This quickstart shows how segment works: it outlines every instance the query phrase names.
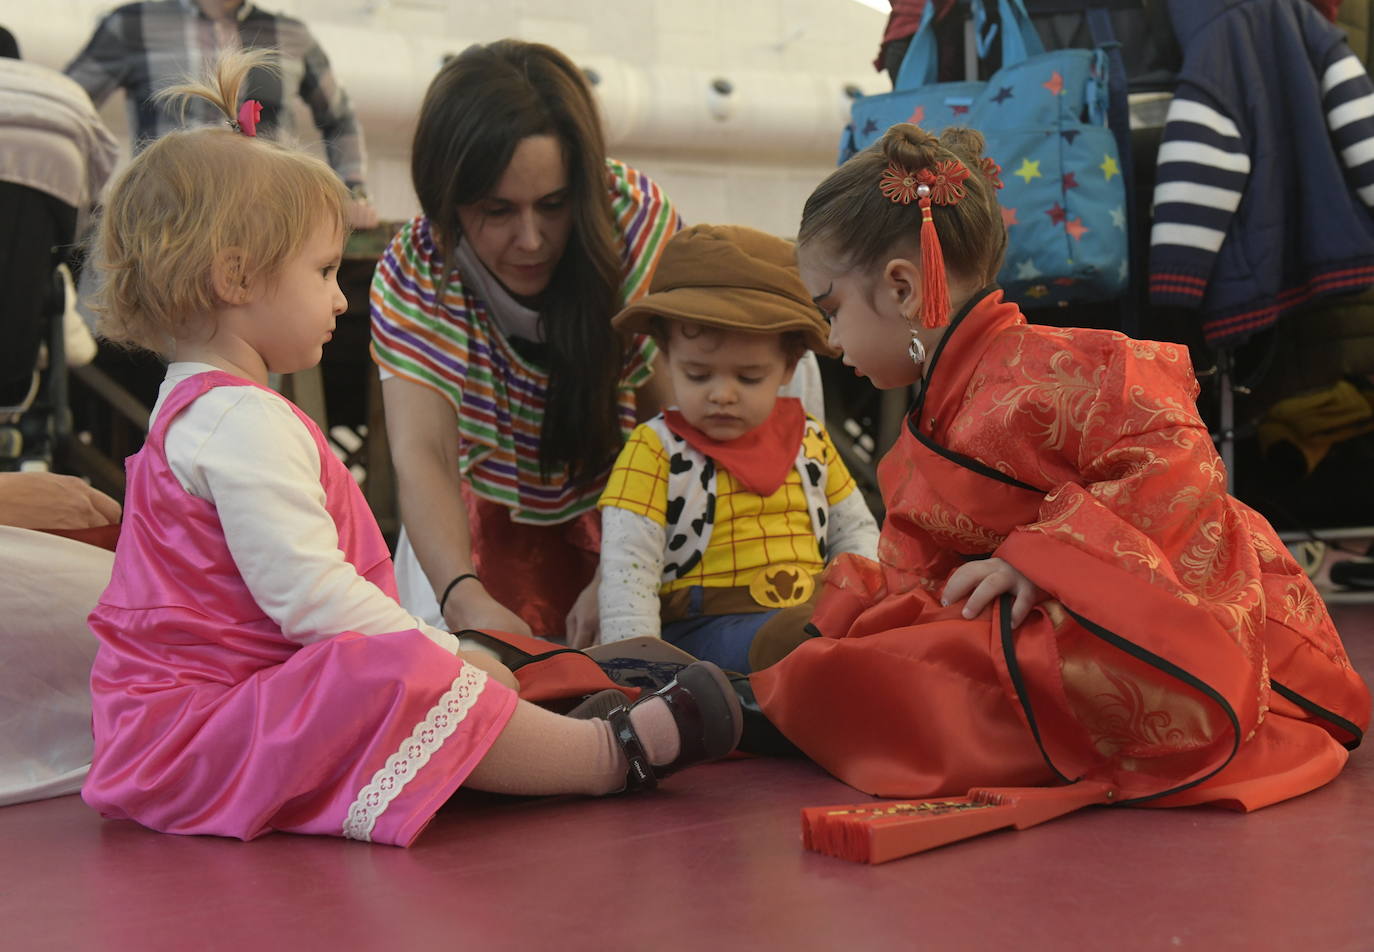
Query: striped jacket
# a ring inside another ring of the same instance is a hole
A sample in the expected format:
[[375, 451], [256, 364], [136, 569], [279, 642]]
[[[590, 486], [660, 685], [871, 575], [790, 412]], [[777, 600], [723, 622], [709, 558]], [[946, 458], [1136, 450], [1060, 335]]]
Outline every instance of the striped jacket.
[[1286, 312], [1322, 294], [1360, 289], [1374, 283], [1374, 84], [1338, 29], [1319, 15], [1306, 0], [1169, 0], [1169, 9], [1184, 57], [1176, 95], [1170, 108], [1159, 153], [1151, 239], [1150, 288], [1152, 304], [1201, 309], [1204, 335], [1212, 345], [1233, 346], [1273, 324]]

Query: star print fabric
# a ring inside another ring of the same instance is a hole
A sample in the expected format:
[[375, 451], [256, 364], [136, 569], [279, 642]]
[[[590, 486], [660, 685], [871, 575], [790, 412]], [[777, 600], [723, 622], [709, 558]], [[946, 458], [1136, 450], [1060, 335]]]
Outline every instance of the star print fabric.
[[[997, 168], [997, 196], [1008, 231], [1008, 250], [998, 281], [1010, 299], [1030, 308], [1076, 300], [1105, 300], [1120, 296], [1129, 284], [1126, 188], [1115, 139], [1107, 126], [1108, 66], [1104, 51], [1074, 49], [1044, 53], [1027, 17], [1027, 34], [1005, 29], [1001, 68], [985, 82], [937, 83], [936, 48], [928, 21], [914, 37], [893, 93], [858, 98], [851, 106], [851, 122], [842, 136], [840, 162], [880, 139], [891, 124], [910, 121], [935, 134], [952, 125], [979, 129], [987, 140], [985, 173]], [[906, 191], [896, 179], [876, 184], [899, 202]], [[906, 178], [937, 170], [901, 170]], [[1014, 8], [1021, 8], [1021, 0], [1009, 0]]]

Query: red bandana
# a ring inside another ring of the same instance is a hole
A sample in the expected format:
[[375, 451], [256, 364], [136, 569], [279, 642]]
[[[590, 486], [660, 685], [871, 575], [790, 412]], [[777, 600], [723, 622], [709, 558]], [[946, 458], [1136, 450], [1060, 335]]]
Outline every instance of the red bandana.
[[769, 417], [762, 424], [740, 437], [725, 442], [714, 440], [686, 421], [679, 410], [673, 409], [664, 411], [665, 421], [670, 431], [683, 438], [688, 444], [726, 470], [748, 491], [766, 498], [780, 488], [793, 468], [805, 433], [805, 412], [798, 398], [780, 397]]

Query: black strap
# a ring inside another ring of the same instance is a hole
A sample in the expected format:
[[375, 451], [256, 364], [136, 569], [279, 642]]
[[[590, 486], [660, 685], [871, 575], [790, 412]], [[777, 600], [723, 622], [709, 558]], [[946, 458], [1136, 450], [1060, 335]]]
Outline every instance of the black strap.
[[1150, 795], [1119, 801], [1117, 805], [1138, 804], [1169, 796], [1199, 785], [1219, 773], [1234, 757], [1239, 748], [1242, 738], [1238, 717], [1230, 704], [1221, 693], [1196, 676], [1168, 660], [1116, 634], [1072, 611], [1065, 606], [1065, 610], [1087, 631], [1135, 658], [1188, 685], [1213, 700], [1221, 709], [1231, 724], [1233, 735], [1233, 746], [1225, 760], [1210, 772], [1194, 780]]
[[574, 654], [582, 656], [605, 670], [605, 666], [600, 664], [580, 650], [566, 647], [557, 647], [551, 646], [549, 650], [533, 654], [515, 646], [487, 632], [475, 629], [462, 629], [453, 633], [459, 637], [480, 643], [494, 654], [507, 668], [513, 672], [528, 664], [544, 660], [562, 654]]
[[1075, 781], [1059, 770], [1045, 749], [1019, 664], [1015, 654], [1014, 630], [1010, 622], [1013, 600], [1010, 594], [1003, 594], [999, 600], [999, 611], [1001, 643], [1009, 674], [1017, 698], [1020, 702], [1030, 730], [1047, 765], [1064, 783], [1071, 783]]
[[1047, 491], [1040, 488], [1013, 478], [966, 455], [939, 444], [920, 430], [920, 422], [929, 383], [946, 345], [967, 316], [981, 301], [999, 287], [991, 285], [973, 294], [952, 320], [947, 331], [941, 338], [922, 375], [917, 395], [907, 419], [907, 425], [913, 436], [930, 450], [980, 475], [1030, 491], [1044, 495]]
[[452, 580], [445, 588], [439, 600], [439, 610], [442, 615], [447, 599], [456, 586], [463, 581], [470, 578], [480, 581], [479, 577], [476, 573], [468, 572], [459, 575]]
[[913, 419], [909, 424], [913, 436], [921, 443], [933, 452], [981, 476], [1044, 496], [1048, 491], [1010, 476], [973, 458], [937, 443], [930, 437], [920, 432]]
[[657, 785], [657, 779], [652, 765], [630, 719], [629, 710], [622, 706], [611, 711], [607, 719], [616, 740], [620, 746], [627, 762], [626, 790], [654, 790]]
[[950, 322], [947, 330], [941, 338], [922, 375], [909, 420], [917, 421], [922, 410], [929, 383], [940, 358], [948, 342], [954, 335], [968, 314], [985, 298], [999, 288], [995, 283], [974, 293]]
[[1340, 716], [1282, 684], [1271, 679], [1271, 688], [1283, 697], [1319, 719], [1350, 735], [1351, 739], [1343, 744], [1348, 750], [1354, 750], [1360, 745], [1364, 732], [1352, 722]]
[[[1065, 607], [1065, 611], [1088, 632], [1137, 659], [1186, 684], [1213, 700], [1230, 721], [1233, 734], [1233, 746], [1225, 761], [1204, 776], [1159, 792], [1126, 800], [1117, 801], [1116, 805], [1138, 804], [1169, 796], [1199, 785], [1221, 771], [1234, 757], [1241, 743], [1241, 732], [1238, 717], [1228, 701], [1214, 688], [1172, 662], [1112, 632]], [[999, 608], [1001, 627], [1001, 643], [1009, 674], [1033, 736], [1047, 764], [1062, 780], [1071, 781], [1053, 763], [1043, 744], [1015, 652], [1014, 633], [1010, 623], [1011, 596], [1003, 594]]]

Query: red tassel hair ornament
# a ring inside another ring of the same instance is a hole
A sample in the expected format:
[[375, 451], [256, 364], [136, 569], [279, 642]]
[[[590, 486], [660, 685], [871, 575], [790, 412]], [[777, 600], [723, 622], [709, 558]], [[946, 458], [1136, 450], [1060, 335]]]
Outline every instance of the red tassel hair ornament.
[[951, 206], [957, 204], [967, 193], [964, 184], [971, 172], [957, 160], [935, 162], [932, 167], [911, 173], [894, 161], [882, 174], [879, 185], [883, 194], [894, 202], [906, 205], [915, 199], [921, 210], [922, 220], [920, 235], [922, 278], [921, 322], [927, 329], [948, 325], [950, 307], [946, 271], [942, 250], [933, 217], [932, 204]]
[[923, 297], [921, 309], [921, 322], [927, 329], [948, 325], [950, 307], [945, 263], [939, 237], [933, 218], [932, 203], [949, 206], [955, 205], [967, 194], [963, 183], [969, 176], [969, 170], [957, 161], [950, 160], [935, 163], [933, 167], [916, 172], [918, 202], [922, 215], [920, 234]]
[[946, 273], [942, 250], [932, 214], [932, 187], [922, 183], [918, 188], [918, 201], [922, 214], [920, 234], [922, 281], [921, 323], [927, 328], [935, 328], [948, 324], [949, 302]]

